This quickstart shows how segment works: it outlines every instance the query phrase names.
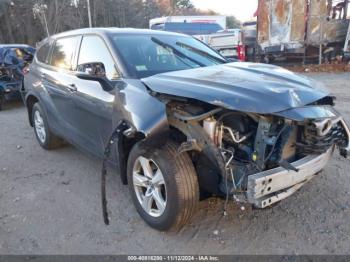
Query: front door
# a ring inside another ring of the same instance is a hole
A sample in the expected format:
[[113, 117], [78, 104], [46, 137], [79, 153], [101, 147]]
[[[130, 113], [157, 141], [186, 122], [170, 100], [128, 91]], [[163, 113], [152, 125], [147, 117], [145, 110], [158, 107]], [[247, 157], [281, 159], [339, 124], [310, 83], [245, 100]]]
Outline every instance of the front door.
[[[77, 90], [72, 97], [74, 105], [74, 112], [73, 117], [78, 129], [80, 133], [86, 135], [89, 139], [89, 143], [85, 145], [86, 149], [95, 155], [102, 156], [107, 142], [112, 131], [112, 119], [113, 109], [115, 105], [115, 95], [118, 90], [117, 88], [109, 91], [104, 90], [100, 83], [95, 81], [83, 80], [76, 77], [74, 83]], [[78, 58], [78, 65], [96, 62], [100, 62], [104, 64], [107, 78], [111, 81], [112, 84], [118, 85], [119, 79], [118, 81], [119, 76], [116, 69], [114, 61], [103, 39], [96, 35], [87, 35], [83, 37]]]

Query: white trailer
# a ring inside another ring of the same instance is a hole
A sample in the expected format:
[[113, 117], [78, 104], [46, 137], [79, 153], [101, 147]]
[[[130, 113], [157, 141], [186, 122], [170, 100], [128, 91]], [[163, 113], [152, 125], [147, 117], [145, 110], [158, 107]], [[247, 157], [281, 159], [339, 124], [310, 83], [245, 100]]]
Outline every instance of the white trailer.
[[226, 29], [226, 16], [166, 16], [168, 17], [163, 17], [151, 19], [149, 22], [149, 28], [152, 29], [156, 25], [158, 25], [168, 23], [215, 23], [221, 26], [223, 28], [221, 29]]

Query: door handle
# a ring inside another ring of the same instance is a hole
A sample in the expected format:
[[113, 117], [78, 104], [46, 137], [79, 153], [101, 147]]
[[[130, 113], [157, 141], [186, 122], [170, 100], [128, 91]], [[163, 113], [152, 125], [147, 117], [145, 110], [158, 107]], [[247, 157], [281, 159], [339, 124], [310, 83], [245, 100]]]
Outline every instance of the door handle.
[[73, 83], [74, 84], [69, 84], [68, 86], [68, 90], [72, 92], [76, 92], [77, 90], [77, 88], [75, 84]]

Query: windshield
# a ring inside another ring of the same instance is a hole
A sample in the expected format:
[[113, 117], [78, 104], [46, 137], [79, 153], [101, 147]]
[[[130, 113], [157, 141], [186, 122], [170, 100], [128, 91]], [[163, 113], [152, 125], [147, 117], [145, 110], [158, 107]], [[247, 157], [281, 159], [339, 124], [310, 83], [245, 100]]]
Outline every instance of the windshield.
[[136, 78], [142, 78], [161, 73], [172, 71], [182, 70], [200, 67], [205, 67], [224, 63], [228, 62], [223, 57], [199, 41], [191, 37], [184, 36], [168, 35], [121, 35], [120, 34], [112, 36], [113, 42], [127, 69], [130, 75]]

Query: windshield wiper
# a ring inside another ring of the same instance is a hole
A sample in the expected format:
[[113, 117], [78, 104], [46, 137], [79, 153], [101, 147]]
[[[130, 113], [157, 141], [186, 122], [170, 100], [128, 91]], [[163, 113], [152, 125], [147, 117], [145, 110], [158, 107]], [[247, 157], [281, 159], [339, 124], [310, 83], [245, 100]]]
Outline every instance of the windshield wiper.
[[206, 65], [188, 56], [177, 49], [171, 45], [160, 40], [154, 37], [152, 37], [151, 40], [157, 44], [158, 44], [166, 48], [169, 48], [174, 51], [173, 52], [174, 54], [186, 59], [187, 59], [196, 64], [202, 67], [205, 67]]
[[198, 53], [205, 56], [206, 57], [216, 61], [217, 62], [227, 63], [227, 60], [223, 58], [223, 59], [220, 58], [210, 54], [202, 50], [189, 45], [181, 42], [176, 42], [176, 45], [182, 46], [196, 53]]

